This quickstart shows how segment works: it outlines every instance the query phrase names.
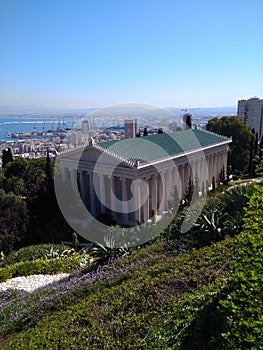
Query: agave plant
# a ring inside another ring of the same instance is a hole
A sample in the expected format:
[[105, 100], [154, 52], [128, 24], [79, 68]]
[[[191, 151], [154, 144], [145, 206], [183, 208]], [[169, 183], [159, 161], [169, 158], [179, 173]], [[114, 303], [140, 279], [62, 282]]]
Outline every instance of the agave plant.
[[76, 254], [75, 250], [72, 248], [66, 248], [63, 250], [59, 249], [55, 249], [53, 245], [51, 245], [50, 249], [46, 249], [44, 254], [43, 255], [43, 259], [47, 260], [57, 258], [62, 258], [72, 256]]
[[241, 186], [239, 186], [234, 188], [229, 191], [225, 192], [223, 198], [222, 197], [222, 202], [225, 207], [226, 211], [232, 214], [238, 211], [243, 214], [243, 210], [246, 206], [248, 202], [249, 194], [253, 191], [253, 187]]
[[214, 207], [213, 211], [209, 211], [206, 213], [201, 214], [195, 225], [194, 234], [196, 236], [197, 240], [201, 240], [201, 243], [205, 243], [214, 242], [221, 240], [226, 234], [226, 221], [227, 213], [223, 212], [221, 207]]
[[92, 248], [90, 253], [92, 257], [93, 257], [98, 260], [98, 262], [103, 264], [109, 262], [114, 258], [125, 255], [130, 253], [130, 249], [128, 245], [126, 244], [121, 247], [118, 247], [118, 246], [113, 238], [113, 234], [108, 234], [104, 239], [104, 244], [99, 243], [97, 242]]
[[233, 236], [234, 236], [241, 232], [242, 227], [243, 223], [243, 216], [241, 212], [240, 211], [236, 211], [232, 214], [234, 215], [227, 215], [225, 223], [226, 230], [228, 235]]

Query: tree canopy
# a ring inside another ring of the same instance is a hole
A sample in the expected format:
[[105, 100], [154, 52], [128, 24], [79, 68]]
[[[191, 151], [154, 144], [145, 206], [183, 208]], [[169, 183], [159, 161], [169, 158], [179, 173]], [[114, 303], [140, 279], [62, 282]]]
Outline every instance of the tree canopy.
[[249, 167], [251, 154], [250, 149], [255, 144], [256, 136], [249, 127], [244, 124], [241, 118], [234, 116], [229, 117], [225, 116], [221, 118], [214, 118], [208, 121], [206, 128], [209, 131], [228, 137], [232, 137], [232, 142], [229, 147], [229, 154], [228, 156], [229, 166], [231, 166], [231, 172], [238, 174], [244, 174], [249, 171]]
[[[0, 238], [0, 248], [7, 252], [17, 246], [18, 242], [22, 239], [21, 244], [49, 242], [57, 242], [61, 240], [63, 234], [63, 239], [68, 239], [71, 234], [71, 230], [65, 221], [59, 209], [56, 198], [53, 179], [54, 171], [54, 162], [49, 156], [48, 151], [46, 158], [26, 160], [21, 158], [10, 160], [0, 172]], [[25, 219], [25, 225], [20, 227], [22, 223]], [[13, 228], [15, 224], [17, 228]]]
[[2, 154], [2, 167], [4, 168], [8, 163], [13, 161], [13, 157], [12, 152], [10, 148], [6, 149], [3, 149]]
[[28, 223], [28, 211], [25, 203], [18, 197], [11, 193], [11, 194], [6, 195], [3, 190], [0, 190], [0, 251], [3, 251], [5, 254], [10, 252], [15, 246], [23, 237], [26, 231]]

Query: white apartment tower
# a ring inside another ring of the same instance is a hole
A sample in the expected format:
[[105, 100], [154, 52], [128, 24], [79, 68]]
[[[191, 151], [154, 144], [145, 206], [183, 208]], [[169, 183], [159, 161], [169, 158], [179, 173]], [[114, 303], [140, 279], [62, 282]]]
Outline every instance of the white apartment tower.
[[239, 100], [238, 103], [238, 109], [237, 114], [244, 122], [247, 125], [252, 129], [254, 129], [256, 133], [258, 133], [259, 140], [260, 140], [263, 134], [263, 103], [263, 99], [260, 99], [256, 97], [254, 97], [247, 100]]

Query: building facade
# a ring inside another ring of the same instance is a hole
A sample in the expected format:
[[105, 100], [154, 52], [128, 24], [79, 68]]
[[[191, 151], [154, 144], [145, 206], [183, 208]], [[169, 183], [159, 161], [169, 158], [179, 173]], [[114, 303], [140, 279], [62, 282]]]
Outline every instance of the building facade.
[[62, 180], [76, 187], [76, 177], [78, 177], [78, 189], [82, 200], [89, 212], [95, 217], [108, 213], [115, 223], [123, 225], [132, 225], [137, 222], [147, 221], [152, 218], [154, 214], [162, 215], [165, 211], [171, 209], [173, 197], [176, 188], [180, 200], [184, 197], [190, 178], [197, 184], [199, 191], [207, 184], [211, 186], [214, 177], [218, 184], [220, 171], [227, 166], [227, 158], [228, 146], [231, 140], [202, 130], [187, 130], [161, 134], [150, 135], [145, 137], [124, 139], [124, 140], [99, 143], [90, 142], [87, 147], [60, 154], [59, 160], [62, 176]]
[[245, 100], [239, 100], [238, 103], [238, 109], [237, 114], [244, 122], [247, 125], [252, 129], [254, 129], [256, 133], [258, 133], [259, 140], [260, 140], [263, 134], [263, 99], [260, 99], [256, 97], [255, 97]]
[[135, 138], [137, 133], [138, 133], [138, 128], [137, 119], [126, 119], [124, 122], [124, 137], [127, 138]]

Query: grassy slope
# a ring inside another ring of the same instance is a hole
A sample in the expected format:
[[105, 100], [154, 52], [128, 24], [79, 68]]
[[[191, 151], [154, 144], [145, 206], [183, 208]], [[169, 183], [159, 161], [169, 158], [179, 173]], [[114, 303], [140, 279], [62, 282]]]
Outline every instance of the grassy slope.
[[263, 343], [260, 336], [263, 328], [262, 310], [263, 276], [262, 272], [263, 196], [263, 189], [258, 187], [250, 199], [249, 206], [246, 212], [243, 232], [235, 238], [228, 238], [209, 247], [185, 251], [178, 254], [173, 244], [161, 240], [145, 248], [136, 250], [132, 255], [115, 261], [111, 264], [100, 268], [94, 272], [74, 275], [69, 279], [30, 295], [11, 292], [2, 303], [0, 309], [0, 320], [3, 319], [0, 346], [6, 344], [5, 349], [187, 349], [263, 349]]
[[[61, 301], [58, 307], [56, 302], [47, 311], [43, 305], [44, 312], [38, 311], [42, 315], [41, 319], [32, 316], [28, 325], [25, 314], [15, 325], [11, 323], [2, 340], [7, 339], [8, 335], [13, 328], [17, 333], [12, 340], [7, 342], [5, 349], [127, 349], [131, 348], [160, 349], [192, 349], [194, 341], [194, 349], [202, 348], [205, 343], [206, 349], [214, 349], [216, 344], [209, 344], [213, 337], [217, 339], [217, 332], [220, 322], [216, 309], [225, 280], [228, 273], [228, 264], [233, 255], [234, 245], [234, 239], [228, 239], [210, 247], [189, 251], [176, 256], [161, 242], [137, 251], [131, 256], [116, 262], [111, 266], [102, 268], [93, 282], [83, 280], [82, 287], [75, 292], [75, 297], [71, 299], [61, 296]], [[30, 315], [34, 314], [39, 306], [31, 303]], [[9, 307], [9, 319], [13, 319], [12, 312]], [[17, 303], [16, 308], [21, 307]]]

